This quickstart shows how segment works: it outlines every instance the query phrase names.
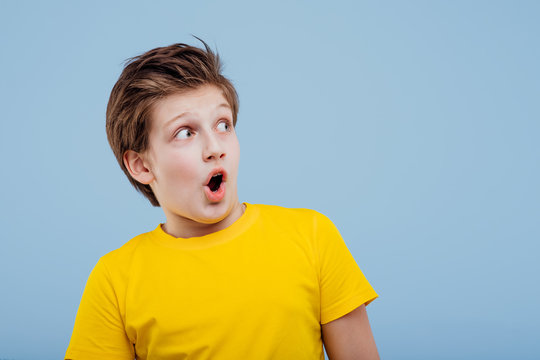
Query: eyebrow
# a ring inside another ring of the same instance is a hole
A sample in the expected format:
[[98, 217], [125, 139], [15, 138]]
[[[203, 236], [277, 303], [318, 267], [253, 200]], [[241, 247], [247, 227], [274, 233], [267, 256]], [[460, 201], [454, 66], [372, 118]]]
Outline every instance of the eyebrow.
[[[191, 113], [188, 111], [180, 114], [167, 121], [164, 125], [165, 128], [167, 128], [173, 123], [177, 120], [181, 118], [185, 115]], [[222, 108], [226, 108], [231, 109], [230, 105], [227, 103], [222, 103], [215, 107], [216, 110]]]

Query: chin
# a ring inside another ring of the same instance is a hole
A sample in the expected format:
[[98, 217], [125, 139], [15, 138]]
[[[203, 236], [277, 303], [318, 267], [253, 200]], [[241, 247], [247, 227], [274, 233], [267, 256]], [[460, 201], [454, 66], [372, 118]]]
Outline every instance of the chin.
[[202, 217], [196, 221], [206, 224], [215, 224], [220, 222], [227, 218], [233, 210], [234, 206], [232, 205], [227, 206], [223, 203], [214, 204], [210, 205], [210, 210], [201, 216]]

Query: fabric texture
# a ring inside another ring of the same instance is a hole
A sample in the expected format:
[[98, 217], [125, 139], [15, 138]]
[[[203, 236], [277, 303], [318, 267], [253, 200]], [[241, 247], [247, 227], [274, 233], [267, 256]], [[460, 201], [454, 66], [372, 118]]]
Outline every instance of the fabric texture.
[[78, 360], [89, 359], [289, 359], [324, 360], [321, 326], [346, 314], [363, 304], [369, 304], [377, 295], [364, 276], [333, 223], [325, 216], [313, 210], [284, 208], [276, 206], [246, 204], [246, 211], [238, 220], [226, 229], [201, 237], [183, 239], [174, 237], [164, 232], [160, 224], [156, 229], [133, 238], [122, 247], [107, 254], [99, 260], [88, 279], [77, 314], [72, 336], [65, 358]]

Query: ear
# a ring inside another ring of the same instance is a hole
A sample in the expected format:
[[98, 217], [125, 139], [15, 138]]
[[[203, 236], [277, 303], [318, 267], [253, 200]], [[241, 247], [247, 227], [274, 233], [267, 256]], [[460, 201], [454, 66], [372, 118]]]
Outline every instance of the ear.
[[132, 150], [127, 150], [123, 156], [123, 160], [124, 164], [132, 177], [139, 182], [146, 185], [150, 184], [154, 180], [154, 176], [151, 170], [146, 163], [142, 155]]

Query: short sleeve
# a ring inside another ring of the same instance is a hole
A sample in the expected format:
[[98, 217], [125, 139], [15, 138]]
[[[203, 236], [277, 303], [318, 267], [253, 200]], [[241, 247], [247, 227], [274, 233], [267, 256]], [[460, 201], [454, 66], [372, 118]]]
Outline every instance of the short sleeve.
[[118, 360], [122, 359], [131, 360], [135, 358], [134, 350], [125, 332], [122, 318], [120, 314], [115, 290], [106, 266], [102, 258], [98, 262], [89, 276], [78, 310], [71, 339], [65, 357], [67, 359], [81, 360], [88, 359]]
[[315, 231], [318, 242], [318, 249], [320, 273], [321, 317], [321, 324], [325, 324], [347, 314], [363, 304], [367, 305], [378, 296], [365, 277], [346, 245], [335, 225], [324, 215], [318, 214]]

